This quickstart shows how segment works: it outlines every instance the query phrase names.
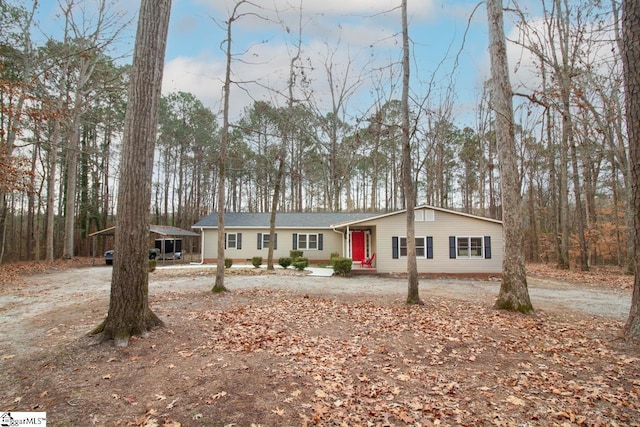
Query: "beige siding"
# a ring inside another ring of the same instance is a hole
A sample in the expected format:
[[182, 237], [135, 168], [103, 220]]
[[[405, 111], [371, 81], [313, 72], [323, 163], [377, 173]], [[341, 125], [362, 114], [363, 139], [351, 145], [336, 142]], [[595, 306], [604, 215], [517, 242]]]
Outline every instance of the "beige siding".
[[[502, 253], [503, 241], [501, 224], [480, 219], [441, 211], [435, 211], [435, 221], [419, 221], [415, 223], [416, 237], [433, 237], [433, 259], [418, 258], [417, 263], [419, 273], [470, 274], [477, 273], [500, 274], [502, 267]], [[376, 232], [375, 233], [376, 266], [378, 272], [389, 273], [406, 272], [406, 258], [392, 259], [392, 236], [406, 236], [406, 218], [404, 214], [398, 214], [380, 218], [375, 221]], [[485, 237], [491, 236], [491, 259], [449, 259], [449, 236]]]
[[[305, 229], [295, 230], [285, 230], [281, 229], [277, 231], [277, 248], [274, 252], [274, 261], [277, 263], [278, 258], [289, 256], [290, 252], [293, 248], [293, 234], [323, 234], [323, 250], [303, 250], [303, 255], [311, 261], [328, 261], [332, 252], [343, 253], [342, 245], [344, 240], [342, 235], [332, 230]], [[242, 245], [241, 249], [237, 249], [231, 248], [225, 249], [225, 257], [233, 259], [240, 263], [242, 260], [249, 261], [255, 256], [262, 256], [265, 263], [267, 262], [268, 248], [258, 249], [258, 233], [266, 234], [270, 233], [268, 229], [244, 229], [240, 230], [232, 229], [227, 229], [226, 233], [242, 233]], [[204, 260], [210, 260], [217, 258], [217, 230], [213, 229], [203, 229], [204, 243]]]
[[[415, 229], [417, 237], [433, 237], [433, 259], [417, 258], [418, 273], [445, 274], [500, 274], [502, 269], [503, 249], [502, 223], [440, 210], [432, 210], [428, 213], [416, 215], [420, 218], [433, 218], [433, 221], [417, 221]], [[376, 254], [374, 265], [379, 273], [399, 273], [406, 272], [407, 258], [392, 259], [392, 236], [406, 236], [406, 217], [404, 213], [397, 213], [354, 224], [350, 229], [365, 229], [371, 231], [371, 251]], [[311, 261], [328, 261], [332, 252], [336, 252], [342, 255], [348, 252], [346, 247], [347, 243], [342, 234], [329, 229], [278, 229], [277, 234], [277, 248], [274, 254], [274, 260], [288, 255], [293, 246], [293, 233], [323, 234], [323, 250], [304, 250], [304, 255]], [[449, 236], [466, 237], [480, 237], [489, 236], [491, 240], [491, 259], [480, 258], [449, 259]], [[242, 249], [225, 249], [225, 256], [240, 262], [249, 262], [253, 256], [263, 256], [265, 263], [269, 248], [257, 249], [257, 241], [258, 233], [268, 234], [268, 229], [228, 229], [227, 233], [242, 232]], [[217, 258], [217, 229], [203, 229], [203, 259], [209, 262]]]

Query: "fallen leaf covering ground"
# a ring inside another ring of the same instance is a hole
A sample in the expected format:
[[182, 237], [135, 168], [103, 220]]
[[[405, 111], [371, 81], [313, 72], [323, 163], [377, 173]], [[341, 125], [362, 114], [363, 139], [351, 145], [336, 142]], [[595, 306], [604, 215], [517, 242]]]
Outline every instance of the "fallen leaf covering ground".
[[622, 268], [614, 266], [595, 266], [591, 267], [590, 271], [585, 272], [575, 269], [566, 270], [557, 268], [551, 264], [536, 263], [527, 265], [527, 275], [530, 276], [553, 279], [575, 284], [585, 287], [607, 288], [614, 289], [630, 290], [633, 288], [634, 276], [630, 274], [626, 274]]
[[50, 426], [343, 426], [429, 426], [433, 425], [564, 426], [640, 426], [640, 350], [637, 344], [619, 340], [622, 323], [601, 317], [584, 316], [573, 313], [541, 312], [528, 316], [498, 311], [486, 306], [423, 295], [425, 306], [406, 306], [401, 299], [345, 296], [311, 297], [284, 291], [248, 290], [217, 295], [206, 292], [168, 292], [152, 300], [153, 310], [167, 321], [167, 327], [152, 331], [147, 338], [133, 339], [127, 349], [117, 349], [109, 344], [93, 345], [81, 334], [102, 319], [105, 308], [93, 302], [63, 317], [52, 308], [53, 324], [47, 319], [33, 326], [47, 329], [47, 346], [43, 351], [14, 355], [1, 353], [0, 410], [46, 411]]

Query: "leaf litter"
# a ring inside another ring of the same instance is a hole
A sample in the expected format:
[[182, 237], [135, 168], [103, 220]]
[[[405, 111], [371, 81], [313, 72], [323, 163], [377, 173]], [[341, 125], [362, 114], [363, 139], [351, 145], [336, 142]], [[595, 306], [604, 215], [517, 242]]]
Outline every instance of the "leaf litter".
[[579, 426], [640, 425], [640, 352], [637, 344], [619, 340], [621, 322], [602, 317], [541, 311], [529, 317], [495, 310], [481, 304], [424, 295], [425, 306], [405, 306], [400, 298], [352, 296], [310, 296], [278, 290], [254, 289], [216, 295], [203, 292], [168, 292], [152, 299], [153, 310], [168, 319], [169, 327], [153, 331], [146, 339], [132, 339], [129, 348], [119, 349], [107, 345], [92, 346], [72, 324], [82, 318], [82, 325], [97, 323], [104, 314], [89, 302], [82, 312], [67, 316], [62, 333], [45, 337], [48, 343], [41, 350], [2, 358], [3, 378], [0, 382], [2, 410], [46, 411], [50, 425], [159, 426], [327, 425], [380, 426], [478, 425]]

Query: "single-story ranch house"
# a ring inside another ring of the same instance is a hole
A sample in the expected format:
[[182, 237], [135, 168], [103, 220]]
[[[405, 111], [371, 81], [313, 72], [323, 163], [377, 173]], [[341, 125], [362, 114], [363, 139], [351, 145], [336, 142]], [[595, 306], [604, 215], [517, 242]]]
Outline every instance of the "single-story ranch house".
[[[406, 273], [406, 210], [389, 213], [277, 213], [274, 246], [274, 264], [281, 257], [289, 256], [289, 250], [301, 250], [311, 263], [328, 263], [332, 252], [351, 259], [358, 268], [363, 260], [373, 258], [371, 268], [378, 273]], [[435, 275], [500, 276], [502, 268], [503, 248], [502, 222], [496, 220], [424, 205], [415, 208], [415, 227], [417, 266], [420, 274]], [[233, 259], [237, 263], [245, 263], [255, 256], [261, 256], [266, 260], [269, 244], [269, 227], [270, 213], [229, 213], [225, 214], [225, 257]], [[204, 263], [214, 263], [217, 258], [217, 212], [197, 222], [192, 228], [201, 230], [202, 259]]]

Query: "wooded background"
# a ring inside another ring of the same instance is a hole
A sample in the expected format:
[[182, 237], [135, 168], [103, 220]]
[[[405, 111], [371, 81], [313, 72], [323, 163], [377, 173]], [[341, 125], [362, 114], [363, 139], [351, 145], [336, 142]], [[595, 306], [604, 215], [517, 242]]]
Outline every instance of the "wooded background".
[[[34, 42], [33, 19], [38, 3], [31, 8], [0, 0], [0, 262], [91, 255], [90, 233], [114, 225], [120, 147], [126, 102], [129, 67], [108, 53], [130, 23], [105, 3], [90, 17], [81, 15], [71, 2], [61, 2], [65, 33], [61, 40], [51, 38], [41, 45]], [[526, 50], [536, 61], [531, 86], [515, 94], [519, 179], [527, 210], [527, 260], [553, 262], [561, 267], [587, 269], [594, 264], [630, 265], [630, 163], [625, 130], [618, 1], [539, 0], [544, 16], [533, 20], [516, 7], [505, 12], [518, 18], [521, 38], [510, 41]], [[351, 81], [338, 74], [330, 59], [324, 64], [327, 80], [344, 83], [329, 85], [332, 104], [329, 110], [315, 101], [301, 57], [291, 58], [291, 83], [307, 96], [280, 105], [256, 100], [231, 127], [226, 163], [226, 211], [269, 212], [279, 165], [284, 156], [285, 166], [278, 211], [391, 211], [404, 208], [401, 174], [401, 115], [398, 86], [401, 75], [399, 65], [372, 75], [361, 75]], [[478, 94], [473, 126], [456, 123], [456, 89], [447, 82], [436, 92], [414, 94], [411, 99], [411, 148], [418, 203], [500, 219], [500, 181], [495, 150], [494, 122], [487, 89]], [[193, 93], [170, 93], [162, 99], [152, 192], [151, 223], [189, 228], [202, 217], [217, 210], [218, 161], [220, 141], [219, 113], [204, 105]], [[365, 115], [347, 110], [347, 101], [361, 85], [370, 88], [373, 102]], [[110, 248], [102, 241], [97, 253]]]

